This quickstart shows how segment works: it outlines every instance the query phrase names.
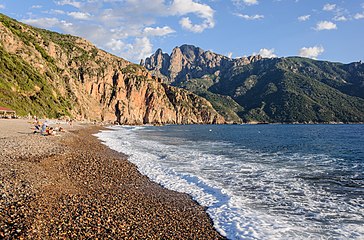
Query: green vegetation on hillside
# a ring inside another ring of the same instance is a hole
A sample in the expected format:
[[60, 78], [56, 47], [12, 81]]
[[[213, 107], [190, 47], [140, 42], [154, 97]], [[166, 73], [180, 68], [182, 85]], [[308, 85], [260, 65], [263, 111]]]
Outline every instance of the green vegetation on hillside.
[[[232, 77], [224, 79], [209, 89], [220, 94], [227, 93], [233, 97], [246, 111], [239, 115], [246, 121], [281, 122], [364, 122], [364, 99], [355, 96], [351, 96], [343, 89], [350, 89], [354, 88], [355, 84], [349, 80], [350, 73], [343, 70], [344, 64], [319, 61], [303, 58], [285, 58], [281, 59], [265, 59], [240, 68], [232, 69], [230, 73]], [[364, 88], [356, 85], [359, 90]]]
[[239, 116], [243, 111], [243, 107], [241, 106], [233, 100], [230, 96], [226, 96], [218, 94], [215, 94], [209, 91], [203, 90], [194, 92], [196, 94], [204, 98], [210, 102], [215, 110], [221, 114], [226, 120], [228, 122], [240, 123], [242, 122]]
[[24, 116], [28, 114], [40, 116], [52, 117], [54, 118], [66, 115], [69, 115], [69, 110], [72, 108], [70, 102], [60, 96], [59, 92], [53, 87], [49, 86], [46, 79], [27, 63], [20, 58], [9, 54], [0, 46], [0, 106], [4, 106], [16, 110], [18, 115]]
[[[189, 59], [189, 64], [185, 65], [180, 72], [167, 73], [170, 80], [174, 80], [173, 84], [191, 91], [209, 100], [218, 111], [228, 119], [234, 119], [238, 118], [246, 122], [284, 122], [288, 123], [297, 122], [305, 123], [312, 122], [364, 122], [364, 64], [360, 62], [346, 64], [322, 61], [299, 57], [263, 59], [258, 57], [252, 57], [237, 59], [223, 60], [215, 54], [209, 54], [209, 58], [205, 58], [204, 51], [195, 46], [189, 46], [190, 51], [186, 53], [182, 51], [182, 59]], [[165, 56], [160, 64], [168, 66], [172, 63], [169, 56]], [[189, 58], [189, 52], [194, 52], [196, 58]], [[157, 70], [149, 67], [152, 72]], [[147, 66], [153, 66], [152, 62]], [[156, 56], [157, 52], [151, 58]]]
[[204, 98], [212, 104], [213, 108], [221, 114], [225, 118], [227, 122], [231, 122], [240, 123], [241, 121], [240, 117], [237, 115], [243, 111], [243, 108], [237, 103], [229, 96], [225, 96], [220, 94], [213, 93], [207, 90], [214, 84], [215, 76], [210, 75], [203, 78], [195, 79], [191, 79], [188, 81], [179, 83], [175, 86], [183, 88], [196, 94]]
[[[41, 55], [49, 70], [42, 74], [22, 58], [20, 57], [21, 53], [17, 54], [9, 54], [0, 43], [0, 106], [8, 107], [16, 110], [18, 115], [23, 116], [30, 114], [45, 117], [57, 118], [62, 116], [69, 115], [72, 105], [69, 99], [62, 97], [57, 88], [51, 85], [48, 79], [53, 77], [60, 70], [56, 67], [54, 59], [48, 54], [46, 50], [39, 45], [39, 39], [36, 38], [37, 34], [33, 32], [33, 28], [24, 25], [4, 15], [0, 14], [0, 22], [12, 32], [15, 36], [19, 38], [22, 43], [32, 48]], [[41, 40], [46, 41], [46, 39]]]
[[180, 87], [192, 92], [204, 98], [210, 102], [215, 110], [219, 112], [226, 120], [228, 122], [233, 122], [238, 123], [242, 122], [238, 114], [243, 112], [243, 108], [237, 103], [229, 96], [222, 95], [210, 92], [206, 89], [210, 88], [214, 84], [215, 76], [205, 76], [205, 78], [195, 79], [191, 79], [188, 81], [177, 84], [177, 87]]

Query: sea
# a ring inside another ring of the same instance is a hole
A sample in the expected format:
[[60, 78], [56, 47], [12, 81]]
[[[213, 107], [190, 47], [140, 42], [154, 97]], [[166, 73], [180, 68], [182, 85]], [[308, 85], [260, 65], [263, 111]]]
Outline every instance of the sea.
[[269, 124], [265, 125], [177, 125], [155, 126], [114, 126], [95, 135], [110, 148], [128, 155], [130, 161], [136, 165], [141, 173], [166, 188], [188, 194], [201, 205], [205, 207], [217, 230], [229, 239], [364, 239], [364, 125], [302, 125]]

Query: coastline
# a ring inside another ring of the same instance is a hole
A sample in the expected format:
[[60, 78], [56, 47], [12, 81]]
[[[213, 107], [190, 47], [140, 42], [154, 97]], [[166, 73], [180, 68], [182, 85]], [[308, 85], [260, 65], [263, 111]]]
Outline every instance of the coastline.
[[[5, 239], [18, 238], [29, 238], [33, 239], [50, 238], [125, 238], [148, 239], [225, 239], [213, 227], [212, 222], [203, 208], [194, 201], [188, 195], [168, 190], [153, 182], [139, 173], [135, 165], [129, 162], [125, 156], [104, 146], [93, 134], [100, 131], [103, 127], [92, 125], [79, 125], [69, 128], [58, 136], [42, 136], [32, 133], [31, 125], [24, 120], [0, 120], [0, 237]], [[8, 123], [14, 124], [15, 128], [9, 127]]]

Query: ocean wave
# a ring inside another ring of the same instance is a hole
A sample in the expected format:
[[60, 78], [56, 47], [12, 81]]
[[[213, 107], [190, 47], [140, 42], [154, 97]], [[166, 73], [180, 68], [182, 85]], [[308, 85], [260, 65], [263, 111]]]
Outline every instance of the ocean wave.
[[[363, 200], [362, 195], [355, 195], [355, 191], [361, 191], [362, 185], [362, 180], [359, 175], [354, 179], [333, 178], [338, 167], [344, 159], [334, 158], [324, 154], [311, 154], [259, 151], [236, 145], [226, 141], [189, 140], [181, 137], [167, 136], [154, 128], [146, 127], [113, 127], [113, 131], [104, 130], [96, 135], [110, 148], [127, 154], [131, 162], [137, 165], [140, 172], [156, 182], [169, 189], [189, 194], [200, 204], [207, 207], [207, 211], [213, 220], [216, 228], [219, 232], [231, 239], [324, 239], [334, 235], [339, 239], [354, 239], [364, 235], [364, 230], [359, 223], [364, 219]], [[345, 195], [345, 187], [353, 187], [352, 194]], [[178, 130], [183, 133], [183, 128]]]

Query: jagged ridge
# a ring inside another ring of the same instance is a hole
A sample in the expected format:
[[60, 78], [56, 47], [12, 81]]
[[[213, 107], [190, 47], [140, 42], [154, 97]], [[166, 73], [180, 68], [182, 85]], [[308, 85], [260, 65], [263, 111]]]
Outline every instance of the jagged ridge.
[[211, 75], [220, 76], [224, 70], [231, 68], [231, 67], [245, 65], [262, 59], [260, 55], [247, 57], [243, 57], [237, 60], [229, 58], [225, 56], [208, 51], [205, 51], [198, 47], [186, 44], [179, 47], [175, 47], [170, 55], [163, 53], [161, 49], [158, 49], [152, 56], [141, 61], [141, 65], [144, 66], [154, 74], [159, 77], [165, 78], [168, 82], [176, 84], [182, 82], [187, 81], [191, 79], [200, 78], [208, 74]]

